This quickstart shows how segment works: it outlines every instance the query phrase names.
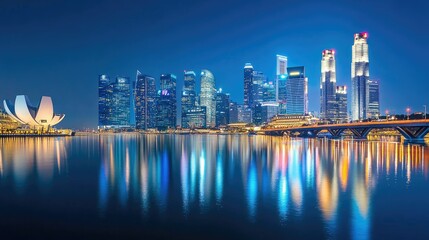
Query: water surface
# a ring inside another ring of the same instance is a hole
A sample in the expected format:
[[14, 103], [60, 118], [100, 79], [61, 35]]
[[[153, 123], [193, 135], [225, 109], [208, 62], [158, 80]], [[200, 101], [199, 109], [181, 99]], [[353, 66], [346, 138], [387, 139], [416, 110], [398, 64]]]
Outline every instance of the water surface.
[[381, 141], [334, 141], [318, 139], [295, 139], [261, 136], [173, 135], [157, 135], [120, 134], [114, 135], [55, 138], [0, 138], [0, 235], [6, 237], [95, 238], [99, 237], [128, 238], [223, 239], [227, 238], [248, 239], [429, 239], [429, 148], [421, 146]]

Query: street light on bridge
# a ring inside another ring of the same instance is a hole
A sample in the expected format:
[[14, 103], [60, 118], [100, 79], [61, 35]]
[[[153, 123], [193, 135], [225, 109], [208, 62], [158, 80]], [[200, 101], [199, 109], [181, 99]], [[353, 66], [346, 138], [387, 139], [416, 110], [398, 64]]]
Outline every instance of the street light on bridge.
[[410, 118], [410, 114], [411, 110], [408, 106], [406, 109], [408, 121]]

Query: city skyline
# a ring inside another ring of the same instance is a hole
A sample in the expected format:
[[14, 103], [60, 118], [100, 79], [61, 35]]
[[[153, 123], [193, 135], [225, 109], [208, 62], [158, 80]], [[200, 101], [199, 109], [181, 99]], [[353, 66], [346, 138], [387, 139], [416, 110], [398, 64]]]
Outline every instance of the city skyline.
[[[318, 97], [320, 73], [320, 52], [324, 49], [336, 49], [337, 85], [347, 85], [351, 102], [350, 70], [352, 37], [355, 32], [369, 32], [370, 42], [371, 80], [380, 80], [381, 113], [388, 109], [391, 114], [404, 113], [408, 106], [413, 112], [422, 111], [428, 100], [425, 91], [428, 87], [424, 65], [424, 53], [428, 51], [425, 42], [429, 35], [425, 32], [421, 33], [417, 27], [427, 18], [420, 9], [425, 9], [424, 2], [404, 7], [388, 1], [381, 1], [390, 5], [380, 17], [375, 9], [384, 3], [363, 3], [353, 6], [341, 3], [336, 7], [322, 6], [316, 2], [292, 5], [286, 2], [272, 7], [267, 4], [257, 3], [243, 8], [254, 10], [260, 7], [273, 13], [257, 20], [238, 21], [244, 10], [236, 11], [242, 2], [229, 3], [225, 15], [226, 20], [221, 20], [212, 15], [222, 4], [202, 3], [190, 6], [190, 11], [195, 12], [196, 17], [203, 16], [198, 10], [211, 8], [203, 23], [186, 25], [188, 21], [183, 18], [177, 18], [178, 29], [173, 31], [174, 39], [164, 39], [155, 44], [152, 40], [138, 41], [132, 37], [131, 27], [148, 22], [143, 18], [135, 20], [130, 17], [119, 20], [117, 16], [105, 21], [116, 23], [110, 31], [101, 25], [112, 25], [101, 22], [90, 23], [91, 27], [98, 26], [96, 33], [103, 33], [96, 37], [84, 27], [64, 28], [81, 16], [87, 20], [96, 10], [108, 15], [116, 10], [111, 5], [86, 3], [79, 7], [68, 4], [70, 11], [63, 16], [59, 15], [62, 4], [34, 4], [25, 8], [3, 3], [1, 9], [6, 10], [2, 16], [10, 22], [2, 31], [5, 37], [0, 43], [3, 47], [0, 62], [3, 66], [0, 70], [0, 81], [7, 84], [0, 91], [0, 99], [9, 99], [18, 94], [27, 94], [31, 99], [47, 94], [55, 100], [56, 108], [68, 115], [60, 126], [79, 128], [95, 128], [97, 124], [97, 76], [106, 73], [112, 77], [119, 76], [134, 78], [133, 74], [137, 69], [154, 77], [166, 72], [178, 75], [177, 89], [182, 90], [183, 78], [180, 74], [184, 69], [209, 69], [216, 76], [216, 88], [222, 88], [229, 93], [233, 101], [241, 103], [242, 95], [242, 65], [249, 61], [259, 70], [264, 72], [270, 81], [274, 81], [276, 76], [276, 53], [288, 56], [288, 66], [305, 66], [309, 87], [309, 111], [319, 111], [320, 103]], [[148, 33], [165, 35], [161, 30], [169, 29], [169, 20], [156, 18]], [[308, 9], [307, 22], [295, 14], [285, 17], [286, 8]], [[171, 12], [175, 17], [182, 7], [171, 2], [166, 12], [154, 11], [165, 17]], [[42, 28], [49, 19], [59, 19], [51, 25], [58, 36], [54, 37]], [[212, 37], [205, 40], [200, 37], [192, 40], [199, 32], [211, 28]], [[222, 21], [232, 21], [231, 26], [224, 30], [216, 27]], [[320, 23], [315, 24], [322, 13], [327, 16], [326, 10], [337, 17], [328, 17]], [[136, 16], [137, 12], [121, 6], [119, 15], [123, 16], [125, 9], [132, 16]], [[368, 10], [367, 19], [361, 19], [357, 13], [364, 8]], [[164, 6], [150, 3], [146, 9], [160, 9]], [[290, 20], [290, 24], [278, 24], [277, 19]], [[396, 15], [403, 12], [406, 20], [397, 20]], [[49, 12], [49, 18], [40, 18], [39, 14]], [[337, 18], [343, 18], [345, 23], [336, 23]], [[410, 89], [397, 95], [398, 89]], [[31, 43], [23, 36], [32, 35]], [[128, 21], [131, 26], [120, 28]], [[113, 37], [122, 34], [128, 37]], [[417, 83], [420, 88], [412, 88]], [[184, 27], [189, 30], [181, 33]], [[73, 40], [66, 40], [71, 35]], [[393, 24], [395, 29], [388, 28]], [[84, 6], [87, 10], [81, 11]], [[77, 100], [76, 93], [80, 96]]]

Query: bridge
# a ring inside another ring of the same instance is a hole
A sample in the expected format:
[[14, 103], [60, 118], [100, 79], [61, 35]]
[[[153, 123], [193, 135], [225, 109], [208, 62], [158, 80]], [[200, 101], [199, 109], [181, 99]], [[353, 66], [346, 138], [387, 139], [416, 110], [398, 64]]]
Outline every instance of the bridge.
[[345, 130], [349, 130], [353, 135], [353, 139], [366, 139], [371, 130], [376, 129], [395, 129], [405, 138], [407, 142], [414, 143], [424, 143], [424, 138], [429, 131], [429, 119], [425, 120], [411, 120], [389, 121], [364, 122], [337, 124], [317, 125], [294, 127], [270, 128], [266, 129], [262, 129], [258, 131], [267, 135], [284, 136], [284, 135], [302, 137], [306, 138], [317, 137], [320, 132], [325, 130], [330, 133], [331, 138], [340, 138]]

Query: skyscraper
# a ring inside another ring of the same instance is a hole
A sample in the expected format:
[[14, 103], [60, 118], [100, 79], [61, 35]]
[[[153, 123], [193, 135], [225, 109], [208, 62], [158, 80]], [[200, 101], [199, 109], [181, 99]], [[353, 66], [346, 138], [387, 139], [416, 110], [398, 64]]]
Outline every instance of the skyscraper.
[[240, 105], [237, 105], [238, 118], [238, 122], [247, 123], [251, 123], [252, 121], [252, 110], [245, 105], [243, 104], [244, 105], [238, 104]]
[[98, 86], [98, 127], [101, 128], [111, 125], [111, 95], [112, 91], [109, 77], [106, 75], [99, 75]]
[[191, 109], [188, 109], [186, 114], [188, 119], [189, 128], [206, 128], [206, 116], [207, 118], [206, 107], [204, 106], [196, 106]]
[[262, 89], [263, 87], [263, 98], [262, 96], [263, 102], [277, 102], [276, 99], [276, 91], [275, 86], [272, 81], [268, 81], [264, 83]]
[[99, 122], [98, 127], [99, 129], [112, 128], [121, 128], [130, 127], [131, 119], [130, 120], [131, 106], [131, 86], [129, 78], [125, 77], [117, 77], [113, 83], [107, 75], [99, 75], [99, 85], [98, 89], [99, 97]]
[[255, 120], [255, 117], [256, 118], [260, 119], [260, 115], [256, 114], [256, 111], [260, 112], [261, 108], [261, 105], [263, 101], [264, 95], [264, 85], [266, 82], [266, 78], [263, 72], [257, 71], [254, 70], [252, 74], [251, 100], [251, 104], [249, 107], [251, 108], [253, 117], [252, 122], [260, 122], [259, 120]]
[[238, 110], [237, 103], [232, 101], [230, 101], [229, 112], [230, 117], [229, 115], [230, 120], [229, 118], [229, 123], [235, 123], [239, 122], [238, 117]]
[[320, 94], [320, 118], [324, 120], [333, 120], [336, 116], [336, 77], [335, 54], [335, 50], [325, 50], [322, 52], [321, 69]]
[[368, 101], [367, 110], [367, 118], [378, 118], [380, 114], [379, 95], [379, 84], [378, 80], [368, 80], [367, 86], [368, 98], [367, 103]]
[[282, 55], [276, 55], [276, 81], [275, 85], [276, 91], [276, 101], [279, 102], [279, 113], [285, 114], [286, 112], [286, 90], [287, 68], [287, 57]]
[[195, 107], [196, 99], [195, 82], [196, 84], [196, 75], [194, 71], [185, 71], [184, 74], [184, 85], [182, 93], [181, 102], [181, 109], [182, 109], [181, 113], [182, 115], [181, 120], [181, 124], [182, 128], [189, 128], [189, 121], [186, 115], [187, 111]]
[[131, 98], [131, 86], [130, 81], [128, 77], [117, 77], [115, 81], [112, 85], [112, 89], [113, 93], [112, 98], [111, 112], [112, 116], [112, 125], [119, 128], [126, 127], [130, 127], [130, 120]]
[[137, 73], [134, 91], [135, 114], [136, 124], [136, 129], [140, 129], [145, 130], [156, 127], [156, 89], [155, 78], [141, 73], [138, 70]]
[[352, 60], [351, 69], [352, 91], [352, 101], [351, 106], [352, 116], [352, 120], [361, 120], [367, 118], [367, 107], [369, 96], [368, 98], [367, 87], [369, 79], [369, 63], [368, 46], [367, 42], [368, 34], [366, 33], [356, 33], [354, 36], [354, 43], [352, 47]]
[[308, 80], [305, 74], [305, 68], [302, 66], [298, 67], [287, 67], [287, 74], [288, 76], [286, 82], [286, 114], [308, 114]]
[[243, 102], [246, 107], [250, 107], [253, 105], [252, 96], [252, 90], [253, 76], [253, 72], [254, 70], [252, 65], [250, 64], [252, 63], [246, 63], [244, 67], [244, 100]]
[[201, 73], [201, 81], [200, 102], [200, 106], [205, 106], [206, 108], [206, 112], [207, 116], [206, 121], [206, 126], [209, 127], [214, 127], [215, 125], [216, 104], [215, 99], [216, 92], [215, 85], [215, 79], [213, 74], [208, 70], [202, 70]]
[[165, 130], [169, 128], [175, 128], [176, 124], [177, 105], [176, 92], [176, 87], [177, 77], [172, 74], [162, 74], [160, 78], [160, 90], [158, 91], [157, 112], [157, 119], [156, 124], [157, 128], [161, 130]]
[[345, 86], [337, 86], [336, 89], [336, 112], [335, 121], [338, 122], [347, 122], [348, 118], [347, 107], [348, 103], [347, 98], [347, 87]]
[[229, 112], [230, 104], [229, 94], [221, 92], [223, 91], [220, 88], [216, 95], [216, 126], [224, 126], [228, 124], [229, 124], [230, 118]]
[[254, 106], [263, 101], [264, 89], [264, 85], [266, 82], [266, 78], [263, 72], [257, 71], [254, 70], [252, 74], [251, 94], [251, 98], [250, 96], [251, 101], [249, 101], [249, 107], [253, 109]]

